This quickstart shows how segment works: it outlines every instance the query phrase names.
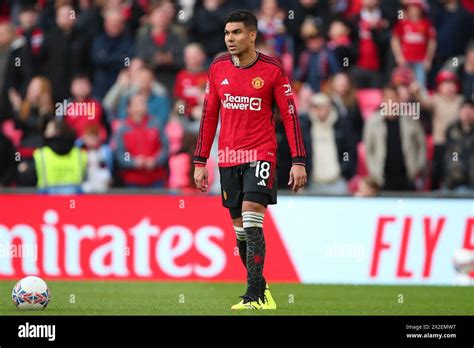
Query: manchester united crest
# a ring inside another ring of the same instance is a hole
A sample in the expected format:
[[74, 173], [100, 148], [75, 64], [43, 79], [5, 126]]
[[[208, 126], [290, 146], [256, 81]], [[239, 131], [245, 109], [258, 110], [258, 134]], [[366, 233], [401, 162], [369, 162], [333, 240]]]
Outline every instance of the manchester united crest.
[[263, 87], [264, 83], [264, 80], [260, 77], [256, 77], [252, 79], [252, 85], [255, 89], [259, 89]]

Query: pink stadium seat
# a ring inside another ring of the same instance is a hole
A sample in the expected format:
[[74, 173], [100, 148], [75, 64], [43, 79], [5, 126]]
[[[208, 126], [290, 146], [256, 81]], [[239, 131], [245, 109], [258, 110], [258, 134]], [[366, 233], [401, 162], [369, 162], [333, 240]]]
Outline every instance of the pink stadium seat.
[[168, 138], [170, 155], [175, 154], [181, 148], [182, 144], [182, 139], [184, 131], [182, 126], [180, 122], [177, 120], [173, 120], [169, 121], [166, 127], [165, 132]]
[[169, 162], [170, 177], [169, 178], [169, 188], [173, 189], [182, 188], [188, 187], [190, 179], [189, 173], [190, 167], [190, 155], [186, 153], [182, 153], [180, 154], [174, 155], [170, 157]]
[[361, 89], [357, 91], [357, 97], [363, 118], [368, 119], [373, 113], [375, 111], [379, 108], [382, 100], [382, 91], [379, 89]]
[[[182, 153], [171, 156], [169, 160], [169, 168], [170, 172], [169, 181], [169, 188], [174, 189], [194, 189], [195, 187], [193, 182], [191, 182], [190, 174], [190, 170], [194, 170], [194, 168], [191, 164], [191, 159], [189, 154], [185, 153]], [[208, 178], [208, 183], [210, 187], [214, 181], [215, 176], [215, 172], [217, 169], [217, 165], [213, 159], [209, 157], [207, 167], [209, 175]]]
[[363, 176], [357, 175], [351, 178], [351, 179], [348, 183], [348, 189], [351, 194], [353, 194], [358, 191], [359, 183], [362, 177]]
[[434, 145], [433, 140], [431, 135], [427, 135], [426, 138], [426, 143], [427, 159], [430, 163], [433, 159], [434, 153]]
[[359, 142], [357, 146], [358, 155], [358, 159], [357, 174], [363, 177], [367, 175], [368, 175], [368, 170], [366, 165], [365, 146], [363, 142]]
[[6, 137], [7, 137], [11, 140], [15, 147], [19, 147], [22, 135], [22, 131], [15, 128], [13, 120], [7, 120], [3, 122], [3, 126], [2, 130]]

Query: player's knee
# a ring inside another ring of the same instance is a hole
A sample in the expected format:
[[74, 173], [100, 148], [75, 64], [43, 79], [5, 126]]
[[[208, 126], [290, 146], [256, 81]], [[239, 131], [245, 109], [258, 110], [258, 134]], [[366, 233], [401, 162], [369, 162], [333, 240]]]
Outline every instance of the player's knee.
[[242, 221], [242, 217], [238, 217], [240, 218], [232, 219], [233, 226], [237, 227], [241, 227], [243, 226]]
[[244, 201], [242, 205], [242, 212], [246, 212], [248, 211], [252, 212], [265, 213], [266, 208], [265, 207], [264, 205], [254, 202], [246, 201]]

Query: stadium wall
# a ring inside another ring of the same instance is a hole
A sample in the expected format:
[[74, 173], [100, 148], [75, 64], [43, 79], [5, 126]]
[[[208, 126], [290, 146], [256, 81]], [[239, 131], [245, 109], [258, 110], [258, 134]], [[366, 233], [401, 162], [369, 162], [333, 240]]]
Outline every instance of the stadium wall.
[[[144, 195], [140, 194], [120, 195], [47, 196], [23, 194], [0, 195], [0, 279], [16, 279], [26, 275], [36, 275], [50, 279], [194, 280], [207, 281], [245, 281], [245, 273], [235, 246], [235, 236], [228, 213], [221, 205], [219, 196]], [[474, 249], [474, 201], [466, 199], [388, 198], [362, 198], [300, 197], [282, 196], [277, 205], [270, 208], [265, 220], [267, 247], [266, 278], [273, 282], [376, 284], [423, 284], [452, 285], [456, 276], [452, 263], [453, 251], [462, 248]]]

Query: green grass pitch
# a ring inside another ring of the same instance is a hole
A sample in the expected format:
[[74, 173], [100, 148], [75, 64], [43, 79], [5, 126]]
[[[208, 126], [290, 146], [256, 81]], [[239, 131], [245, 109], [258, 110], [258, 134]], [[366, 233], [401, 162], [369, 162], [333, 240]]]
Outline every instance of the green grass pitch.
[[87, 281], [47, 281], [52, 293], [52, 298], [46, 310], [37, 312], [26, 312], [17, 310], [11, 299], [11, 291], [16, 281], [0, 281], [0, 315], [180, 315], [347, 315], [474, 315], [474, 287], [404, 286], [314, 285], [271, 283], [271, 290], [278, 306], [277, 311], [231, 311], [229, 306], [241, 300], [237, 297], [245, 291], [245, 285], [241, 283], [165, 282]]

